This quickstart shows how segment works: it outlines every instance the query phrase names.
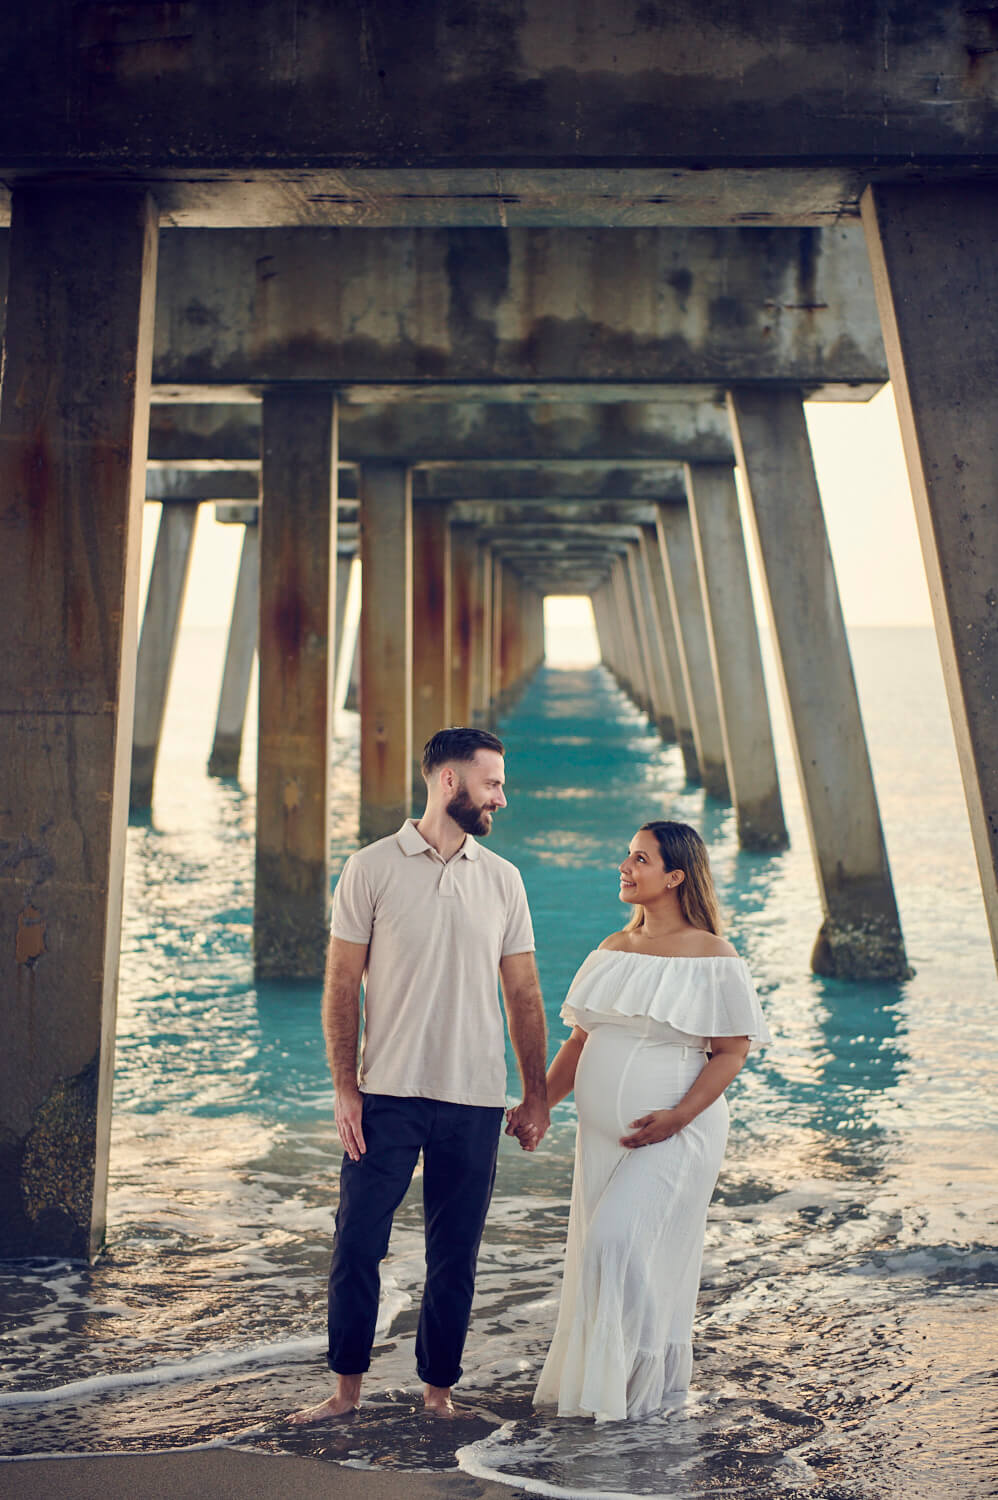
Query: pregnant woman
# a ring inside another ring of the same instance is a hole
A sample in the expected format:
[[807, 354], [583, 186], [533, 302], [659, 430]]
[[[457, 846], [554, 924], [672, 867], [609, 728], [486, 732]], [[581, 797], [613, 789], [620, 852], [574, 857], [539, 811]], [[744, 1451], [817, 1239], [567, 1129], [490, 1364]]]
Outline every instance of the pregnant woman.
[[549, 1105], [575, 1090], [578, 1130], [562, 1297], [555, 1335], [533, 1400], [539, 1405], [557, 1404], [559, 1415], [592, 1414], [600, 1421], [637, 1417], [659, 1410], [668, 1392], [687, 1390], [692, 1372], [691, 1336], [708, 1208], [728, 1137], [728, 1110], [722, 1094], [741, 1068], [751, 1044], [771, 1040], [746, 965], [719, 935], [718, 911], [706, 848], [694, 829], [676, 822], [650, 822], [639, 829], [620, 868], [620, 899], [635, 908], [629, 923], [590, 953], [573, 980], [561, 1014], [573, 1030], [547, 1071]]

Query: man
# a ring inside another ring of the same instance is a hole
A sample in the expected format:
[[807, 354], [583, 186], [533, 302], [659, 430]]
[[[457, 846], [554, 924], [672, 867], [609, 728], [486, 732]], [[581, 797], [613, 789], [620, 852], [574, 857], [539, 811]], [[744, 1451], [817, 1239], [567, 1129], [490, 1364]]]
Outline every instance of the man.
[[[514, 866], [476, 842], [490, 832], [493, 814], [504, 806], [504, 744], [485, 730], [452, 727], [432, 736], [421, 757], [428, 798], [422, 818], [350, 856], [336, 886], [323, 1004], [323, 1025], [334, 1084], [336, 1125], [345, 1151], [329, 1285], [329, 1366], [337, 1375], [337, 1390], [327, 1400], [290, 1418], [299, 1424], [337, 1417], [356, 1410], [375, 1332], [380, 1282], [378, 1265], [387, 1252], [393, 1216], [406, 1191], [422, 1149], [427, 1272], [416, 1342], [416, 1358], [427, 1411], [449, 1417], [471, 1309], [477, 1254], [493, 1186], [505, 1095], [504, 1031], [497, 990], [498, 971], [511, 1038], [523, 1082], [524, 1101], [509, 1113], [507, 1128], [525, 1150], [534, 1150], [549, 1126], [545, 1078], [545, 1027], [530, 918], [521, 878]], [[365, 987], [363, 1048], [358, 1079], [357, 1050], [361, 980]]]

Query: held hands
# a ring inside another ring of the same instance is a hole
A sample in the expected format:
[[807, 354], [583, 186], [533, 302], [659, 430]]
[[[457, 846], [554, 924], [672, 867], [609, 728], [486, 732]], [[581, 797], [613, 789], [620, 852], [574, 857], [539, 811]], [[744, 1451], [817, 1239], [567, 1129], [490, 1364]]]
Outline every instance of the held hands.
[[340, 1140], [351, 1160], [357, 1162], [366, 1151], [362, 1127], [362, 1113], [363, 1097], [356, 1087], [351, 1090], [347, 1087], [335, 1089], [335, 1122]]
[[632, 1149], [663, 1141], [675, 1135], [683, 1128], [687, 1121], [677, 1109], [661, 1109], [638, 1118], [629, 1125], [631, 1133], [621, 1138], [620, 1145], [628, 1149]]
[[524, 1101], [513, 1109], [506, 1111], [506, 1121], [505, 1134], [517, 1137], [522, 1150], [530, 1152], [535, 1150], [549, 1127], [550, 1119], [549, 1110], [546, 1102], [533, 1103]]

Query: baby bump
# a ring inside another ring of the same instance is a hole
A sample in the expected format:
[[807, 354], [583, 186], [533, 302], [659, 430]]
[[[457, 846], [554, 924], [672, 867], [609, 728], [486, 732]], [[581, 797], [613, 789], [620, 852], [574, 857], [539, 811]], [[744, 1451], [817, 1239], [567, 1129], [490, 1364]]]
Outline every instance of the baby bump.
[[598, 1131], [616, 1141], [636, 1118], [653, 1110], [673, 1107], [686, 1093], [706, 1063], [705, 1055], [692, 1049], [658, 1044], [623, 1026], [609, 1024], [594, 1027], [582, 1051], [575, 1080], [575, 1101], [581, 1126]]

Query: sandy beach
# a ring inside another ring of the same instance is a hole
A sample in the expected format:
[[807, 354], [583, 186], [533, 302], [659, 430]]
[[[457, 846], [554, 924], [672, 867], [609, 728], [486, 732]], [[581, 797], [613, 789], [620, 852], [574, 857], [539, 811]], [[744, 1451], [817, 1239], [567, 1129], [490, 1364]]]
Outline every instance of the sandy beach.
[[404, 1491], [408, 1500], [509, 1500], [525, 1494], [523, 1490], [476, 1480], [464, 1474], [357, 1470], [326, 1462], [221, 1449], [198, 1451], [10, 1461], [0, 1464], [0, 1488], [6, 1500], [137, 1500], [201, 1500], [208, 1494], [215, 1500], [367, 1500], [393, 1500]]

